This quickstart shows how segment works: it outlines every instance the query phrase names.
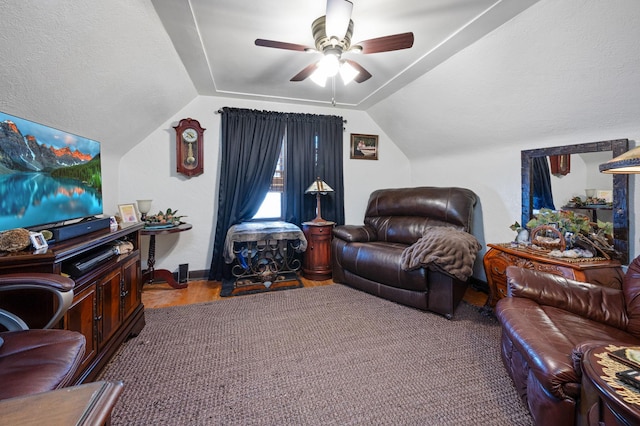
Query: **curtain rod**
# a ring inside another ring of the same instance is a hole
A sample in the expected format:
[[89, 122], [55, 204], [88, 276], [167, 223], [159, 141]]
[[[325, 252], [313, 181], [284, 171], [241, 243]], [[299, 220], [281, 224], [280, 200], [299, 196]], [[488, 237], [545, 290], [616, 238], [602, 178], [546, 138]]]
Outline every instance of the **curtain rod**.
[[[219, 110], [215, 111], [216, 114], [220, 114], [224, 111], [220, 109], [218, 109]], [[346, 119], [345, 119], [343, 119], [343, 123], [345, 123], [346, 125], [347, 121]]]

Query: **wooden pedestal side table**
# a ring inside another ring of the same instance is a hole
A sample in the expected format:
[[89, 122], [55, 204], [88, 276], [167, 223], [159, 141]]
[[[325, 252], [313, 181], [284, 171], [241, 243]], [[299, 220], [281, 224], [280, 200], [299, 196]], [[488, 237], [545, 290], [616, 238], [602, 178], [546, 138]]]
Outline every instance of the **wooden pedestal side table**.
[[621, 288], [624, 275], [620, 263], [614, 260], [592, 260], [576, 259], [566, 260], [547, 256], [542, 253], [536, 253], [529, 249], [525, 249], [509, 243], [501, 244], [488, 244], [489, 250], [483, 258], [483, 262], [489, 290], [489, 297], [487, 301], [487, 307], [492, 309], [499, 299], [507, 296], [507, 285], [506, 270], [508, 266], [516, 266], [562, 276], [576, 281], [587, 282], [613, 288]]
[[155, 269], [155, 253], [156, 235], [162, 235], [183, 232], [191, 229], [193, 225], [186, 223], [181, 224], [170, 228], [145, 228], [141, 231], [141, 235], [146, 235], [150, 237], [148, 258], [147, 263], [148, 269], [143, 272], [143, 283], [151, 283], [155, 281], [165, 281], [172, 287], [176, 289], [186, 288], [189, 284], [185, 283], [180, 283], [175, 280], [171, 271], [163, 269]]
[[636, 425], [640, 425], [640, 391], [620, 381], [616, 376], [616, 372], [627, 370], [631, 368], [608, 357], [610, 351], [622, 348], [614, 345], [592, 347], [587, 350], [582, 359], [582, 386], [580, 408], [580, 424], [591, 426]]
[[77, 425], [82, 426], [109, 425], [112, 411], [123, 389], [123, 382], [98, 381], [77, 386], [63, 388], [47, 392], [7, 399], [0, 402], [0, 423], [8, 425], [36, 426], [45, 425]]
[[331, 279], [332, 274], [331, 261], [331, 248], [332, 232], [335, 222], [326, 221], [318, 222], [311, 221], [302, 223], [302, 229], [308, 244], [307, 249], [304, 254], [302, 268], [304, 276], [311, 280], [319, 281]]

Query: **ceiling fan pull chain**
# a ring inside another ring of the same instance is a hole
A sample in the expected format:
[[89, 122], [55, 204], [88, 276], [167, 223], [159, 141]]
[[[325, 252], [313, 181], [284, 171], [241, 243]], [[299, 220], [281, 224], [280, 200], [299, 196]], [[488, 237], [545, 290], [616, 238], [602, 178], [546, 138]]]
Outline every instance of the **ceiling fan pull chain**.
[[336, 106], [335, 93], [336, 93], [335, 86], [335, 76], [333, 76], [332, 78], [331, 76], [332, 82], [332, 100], [331, 102], [334, 107]]

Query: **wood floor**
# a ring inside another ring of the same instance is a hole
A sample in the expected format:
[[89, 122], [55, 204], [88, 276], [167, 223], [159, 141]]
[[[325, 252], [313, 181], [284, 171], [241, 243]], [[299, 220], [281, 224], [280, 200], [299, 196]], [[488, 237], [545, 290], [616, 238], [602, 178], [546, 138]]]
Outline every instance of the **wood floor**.
[[[221, 289], [221, 283], [216, 281], [197, 280], [189, 281], [188, 287], [184, 289], [175, 289], [164, 283], [160, 283], [144, 284], [142, 295], [142, 301], [146, 309], [158, 308], [183, 305], [206, 302], [222, 299], [220, 295]], [[487, 299], [487, 294], [482, 292], [477, 291], [469, 287], [464, 297], [467, 302], [477, 306], [483, 306]], [[317, 281], [312, 281], [302, 277], [303, 287], [308, 287], [330, 285], [334, 285], [333, 280]]]

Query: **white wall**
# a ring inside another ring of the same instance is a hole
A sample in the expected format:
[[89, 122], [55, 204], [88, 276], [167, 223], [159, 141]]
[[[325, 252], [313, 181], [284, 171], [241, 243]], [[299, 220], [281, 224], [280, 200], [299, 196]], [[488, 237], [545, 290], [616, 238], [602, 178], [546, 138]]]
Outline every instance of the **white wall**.
[[[346, 121], [344, 135], [344, 155], [345, 217], [346, 223], [354, 224], [361, 223], [369, 195], [373, 190], [385, 187], [399, 187], [408, 186], [410, 182], [409, 160], [365, 112], [332, 108], [314, 108], [291, 104], [249, 101], [217, 97], [198, 97], [177, 113], [124, 156], [119, 164], [119, 180], [118, 203], [131, 203], [139, 199], [153, 199], [152, 213], [170, 208], [179, 210], [194, 227], [191, 231], [156, 237], [156, 267], [175, 271], [180, 263], [188, 263], [191, 271], [209, 269], [215, 231], [218, 182], [220, 115], [214, 112], [225, 106], [287, 112], [297, 112], [343, 116]], [[198, 177], [187, 178], [175, 172], [175, 132], [173, 128], [183, 117], [197, 119], [204, 128], [204, 173]], [[379, 160], [349, 160], [350, 133], [379, 134]], [[146, 262], [147, 240], [143, 240], [143, 262]], [[117, 209], [117, 202], [110, 207], [114, 213]]]
[[[154, 198], [154, 208], [180, 208], [195, 226], [193, 231], [159, 239], [159, 266], [174, 270], [178, 263], [191, 262], [191, 269], [208, 269], [215, 216], [215, 202], [219, 117], [213, 113], [223, 105], [283, 111], [339, 114], [348, 120], [345, 133], [345, 194], [347, 223], [360, 223], [368, 194], [375, 188], [414, 185], [462, 186], [472, 189], [480, 198], [475, 220], [475, 232], [482, 244], [509, 241], [515, 236], [508, 226], [521, 217], [520, 150], [625, 138], [634, 146], [640, 137], [640, 52], [636, 46], [640, 36], [640, 3], [636, 0], [615, 0], [611, 2], [592, 0], [542, 0], [473, 45], [463, 50], [424, 76], [363, 113], [329, 108], [311, 108], [285, 104], [199, 97], [168, 120], [124, 157], [120, 163], [119, 202], [130, 202], [138, 198]], [[208, 129], [205, 133], [205, 174], [189, 180], [176, 176], [172, 126], [185, 116], [197, 119]], [[380, 134], [380, 161], [348, 160], [349, 133]], [[640, 204], [633, 175], [630, 179], [630, 257], [638, 256], [638, 221], [633, 214]], [[484, 279], [481, 263], [482, 252], [476, 264], [475, 276]]]
[[[543, 0], [412, 83], [371, 108], [368, 112], [411, 159], [412, 184], [460, 185], [475, 190], [481, 201], [475, 230], [482, 244], [511, 241], [515, 234], [507, 227], [521, 216], [520, 150], [626, 138], [635, 146], [640, 137], [640, 52], [636, 46], [640, 35], [640, 2], [633, 0], [617, 0], [610, 2], [575, 0]], [[634, 215], [640, 201], [635, 195], [635, 176], [630, 177], [630, 258], [640, 255], [636, 238], [639, 222]], [[475, 276], [484, 279], [484, 272], [478, 260]]]

